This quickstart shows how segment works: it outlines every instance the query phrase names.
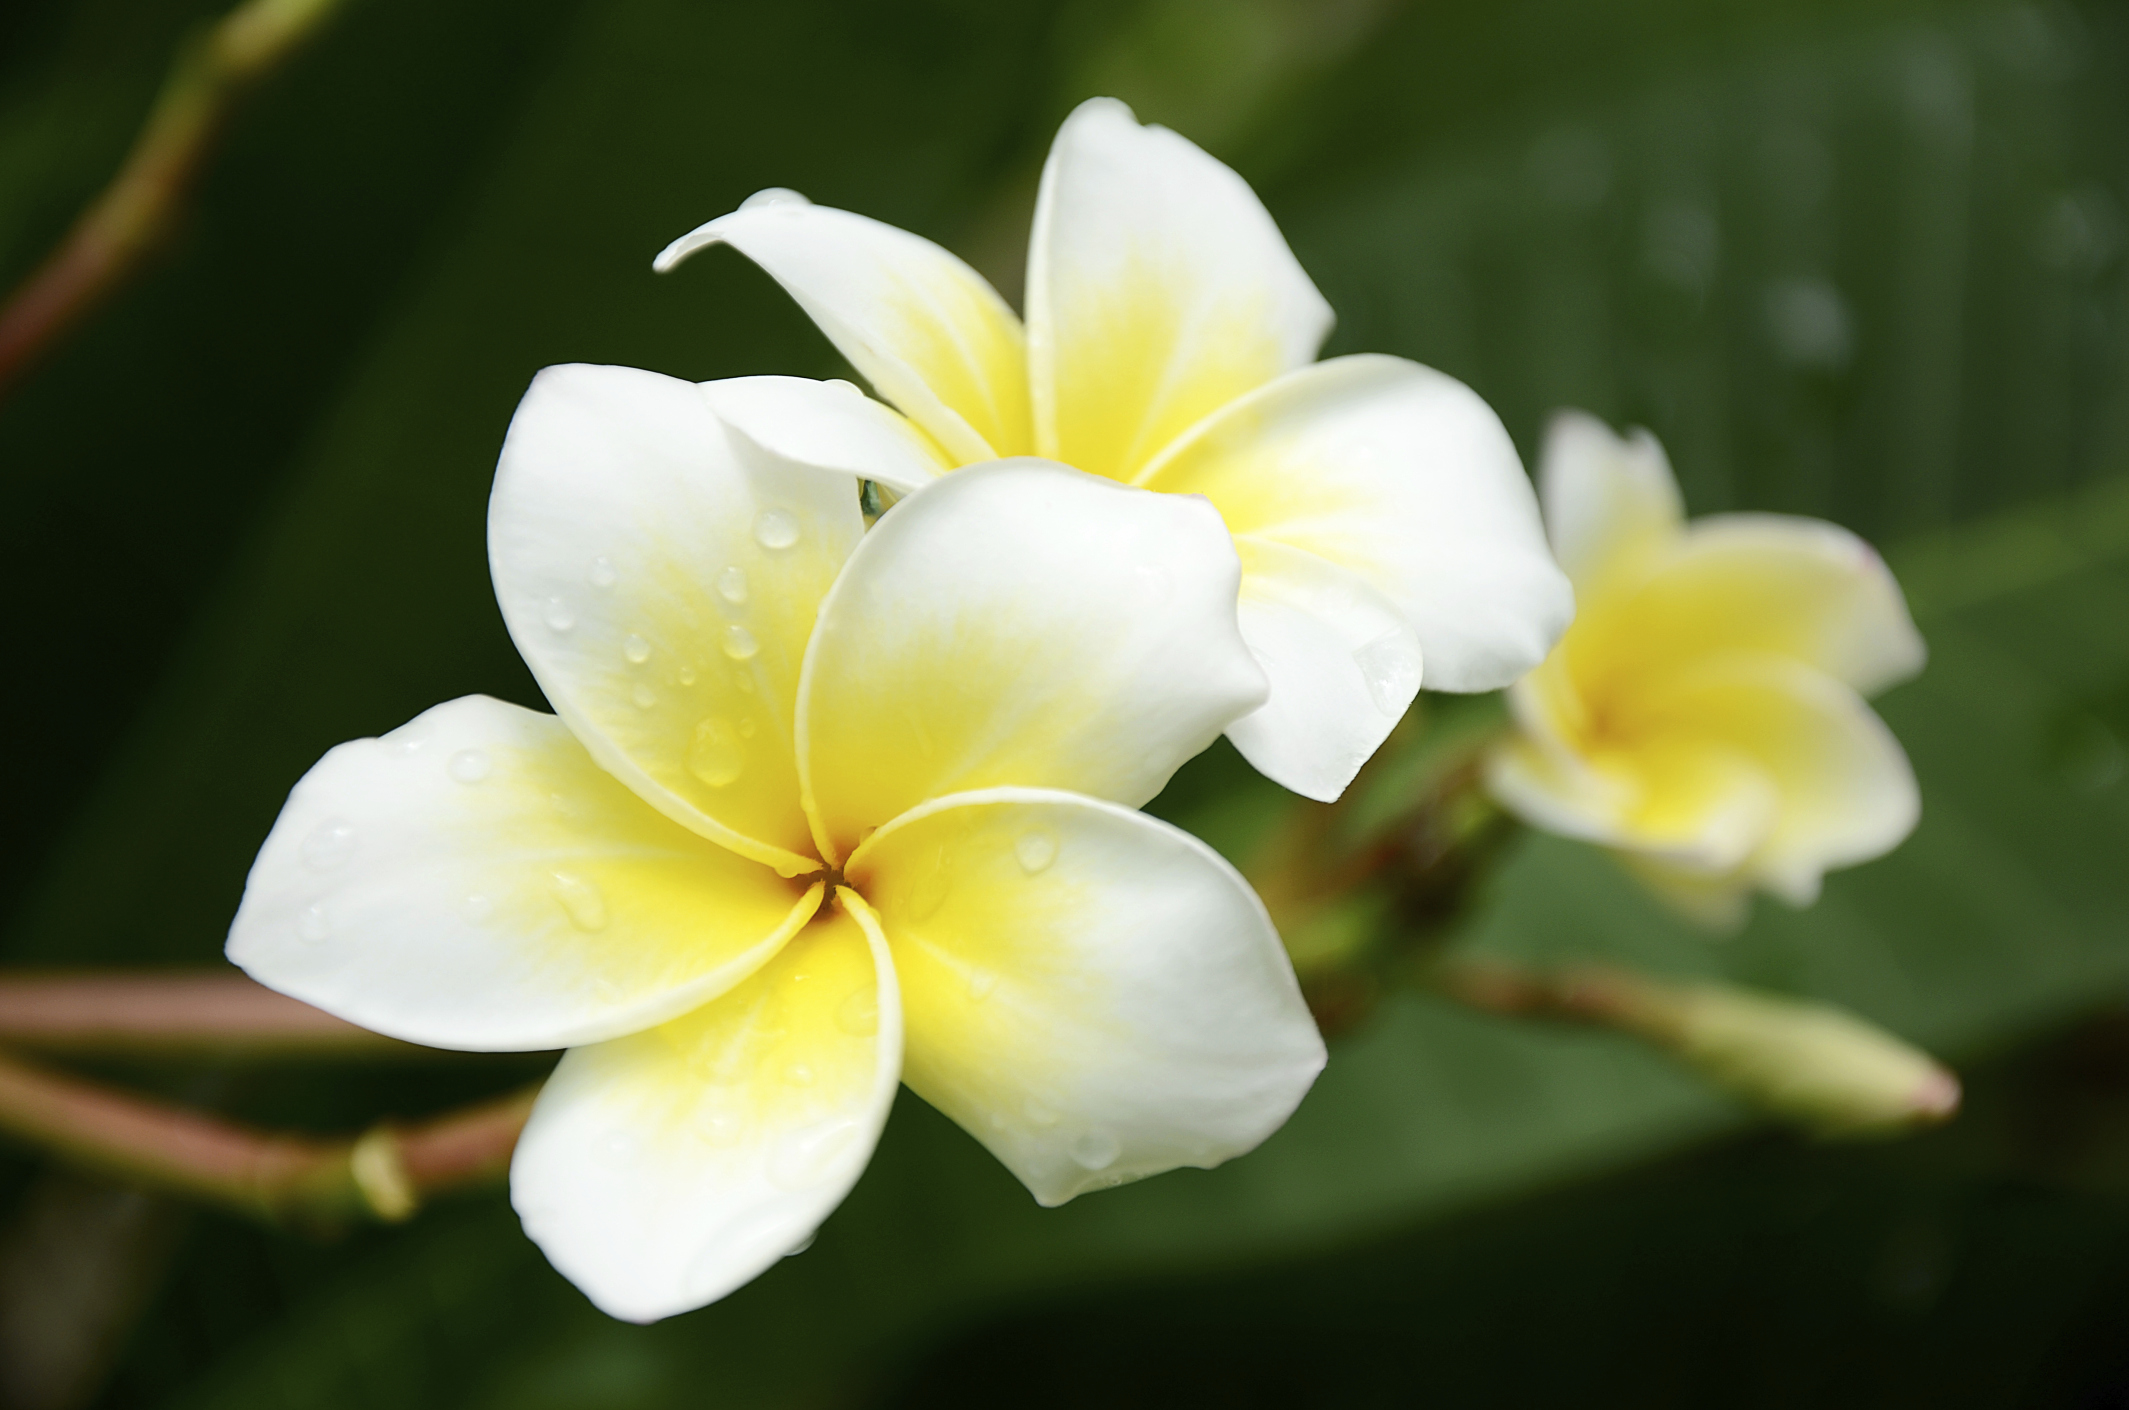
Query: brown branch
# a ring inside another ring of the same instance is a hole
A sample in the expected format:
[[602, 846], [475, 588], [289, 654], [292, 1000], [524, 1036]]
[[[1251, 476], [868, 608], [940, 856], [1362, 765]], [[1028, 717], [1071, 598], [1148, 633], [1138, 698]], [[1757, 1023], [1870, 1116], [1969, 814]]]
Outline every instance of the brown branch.
[[394, 1221], [410, 1216], [425, 1197], [491, 1181], [504, 1171], [537, 1089], [530, 1089], [407, 1127], [381, 1123], [356, 1138], [335, 1140], [272, 1133], [149, 1101], [0, 1055], [0, 1128], [79, 1164], [138, 1183], [169, 1189], [267, 1220], [332, 1225], [355, 1217]]
[[239, 973], [167, 973], [53, 972], [42, 974], [0, 974], [0, 1044], [49, 1050], [157, 1052], [242, 1049], [276, 1054], [337, 1053], [366, 1056], [431, 1054], [432, 1050], [386, 1038], [262, 986]]
[[71, 326], [110, 293], [170, 229], [215, 139], [243, 93], [284, 58], [334, 9], [339, 0], [248, 0], [181, 49], [142, 130], [118, 174], [75, 223], [61, 243], [0, 310], [0, 395]]

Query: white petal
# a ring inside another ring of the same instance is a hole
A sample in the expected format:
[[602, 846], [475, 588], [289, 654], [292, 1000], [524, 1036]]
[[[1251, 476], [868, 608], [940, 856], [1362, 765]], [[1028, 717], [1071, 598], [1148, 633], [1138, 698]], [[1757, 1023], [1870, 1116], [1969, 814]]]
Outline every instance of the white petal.
[[874, 388], [937, 440], [958, 464], [982, 461], [1032, 450], [1023, 335], [1019, 319], [983, 278], [956, 257], [928, 240], [862, 216], [797, 199], [750, 205], [702, 226], [666, 248], [654, 263], [661, 272], [710, 244], [729, 243], [776, 279]]
[[1597, 591], [1608, 578], [1631, 571], [1668, 546], [1684, 525], [1682, 498], [1662, 447], [1648, 431], [1637, 428], [1622, 439], [1600, 420], [1580, 410], [1557, 412], [1547, 430], [1538, 476], [1547, 534], [1560, 565], [1584, 595]]
[[1491, 409], [1465, 385], [1418, 364], [1387, 356], [1359, 355], [1313, 365], [1282, 379], [1207, 421], [1146, 472], [1146, 488], [1211, 497], [1234, 533], [1301, 548], [1363, 577], [1403, 612], [1419, 636], [1431, 690], [1472, 691], [1500, 688], [1539, 663], [1573, 616], [1573, 594], [1546, 547], [1533, 493], [1510, 439]]
[[1333, 801], [1396, 725], [1420, 688], [1423, 658], [1419, 641], [1401, 612], [1362, 578], [1315, 555], [1271, 540], [1237, 539], [1244, 572], [1238, 616], [1241, 632], [1272, 684], [1268, 703], [1228, 728], [1228, 737], [1259, 771], [1288, 788], [1321, 801]]
[[1269, 918], [1244, 880], [1207, 847], [1171, 826], [1111, 804], [1046, 790], [997, 789], [935, 801], [883, 827], [851, 861], [849, 875], [878, 911], [901, 979], [908, 1038], [905, 1076], [912, 1088], [982, 1141], [1048, 1206], [1083, 1192], [1184, 1165], [1209, 1167], [1252, 1149], [1286, 1120], [1323, 1066], [1325, 1052]]
[[1179, 766], [1265, 698], [1264, 678], [1235, 626], [1238, 558], [1218, 515], [1200, 500], [1142, 492], [1046, 462], [1021, 459], [955, 471], [899, 503], [871, 530], [822, 606], [802, 684], [799, 731], [806, 791], [830, 855], [846, 855], [864, 833], [932, 797], [990, 786], [1065, 787], [1136, 806], [1155, 795]]
[[568, 1054], [543, 1090], [511, 1163], [512, 1201], [529, 1234], [559, 1270], [610, 1315], [644, 1323], [705, 1305], [749, 1281], [806, 1241], [862, 1174], [893, 1102], [900, 1067], [901, 1025], [894, 973], [884, 946], [848, 913], [826, 912], [750, 980], [715, 1002], [656, 1029]]
[[1238, 175], [1171, 130], [1140, 126], [1125, 104], [1096, 98], [1077, 107], [1060, 129], [1043, 172], [1030, 248], [1028, 290], [1028, 354], [1039, 453], [1087, 470], [1125, 480], [1199, 418], [1312, 358], [1332, 324], [1332, 312], [1298, 264], [1261, 202]]
[[815, 868], [800, 802], [791, 733], [799, 669], [818, 604], [864, 531], [855, 485], [772, 458], [723, 428], [694, 384], [628, 368], [567, 366], [543, 370], [520, 405], [502, 451], [489, 519], [491, 560], [504, 621], [546, 695], [599, 761], [662, 812], [714, 840], [793, 875]]
[[950, 469], [937, 444], [902, 416], [848, 384], [778, 376], [756, 376], [700, 384], [703, 395], [721, 420], [766, 452], [796, 463], [880, 482], [906, 494]]
[[769, 959], [814, 908], [801, 888], [667, 820], [597, 766], [560, 720], [481, 696], [440, 705], [384, 737], [338, 745], [298, 783], [253, 866], [228, 944], [229, 957], [262, 983], [374, 1030], [417, 1043], [480, 1050], [545, 1049], [604, 1039], [663, 1021], [725, 991]]

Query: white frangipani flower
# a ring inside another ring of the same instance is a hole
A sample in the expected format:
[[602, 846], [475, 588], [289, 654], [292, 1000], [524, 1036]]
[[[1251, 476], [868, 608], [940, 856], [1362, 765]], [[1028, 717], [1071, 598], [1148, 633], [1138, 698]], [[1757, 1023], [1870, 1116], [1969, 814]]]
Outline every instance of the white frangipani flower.
[[1903, 749], [1863, 698], [1918, 672], [1926, 656], [1897, 584], [1881, 558], [1853, 533], [1821, 520], [1766, 514], [1721, 514], [1686, 523], [1681, 496], [1661, 447], [1645, 430], [1624, 441], [1593, 417], [1566, 411], [1552, 423], [1539, 472], [1547, 531], [1578, 596], [1578, 618], [1545, 663], [1509, 693], [1519, 733], [1491, 759], [1489, 786], [1504, 804], [1532, 825], [1614, 848], [1659, 893], [1693, 916], [1722, 927], [1740, 922], [1749, 890], [1761, 887], [1798, 906], [1815, 901], [1824, 871], [1883, 855], [1908, 835], [1920, 814], [1917, 786]]
[[1325, 1057], [1265, 911], [1235, 871], [1195, 839], [1132, 810], [1266, 692], [1234, 620], [1239, 564], [1218, 516], [1201, 501], [1139, 492], [1037, 460], [993, 464], [911, 495], [867, 533], [851, 480], [782, 461], [725, 430], [692, 384], [626, 368], [560, 367], [540, 374], [512, 422], [491, 503], [490, 550], [504, 620], [560, 718], [475, 696], [439, 706], [387, 736], [336, 747], [298, 784], [253, 867], [228, 954], [260, 981], [376, 1030], [423, 1044], [478, 1050], [570, 1049], [541, 1096], [512, 1163], [513, 1204], [553, 1263], [612, 1315], [649, 1321], [720, 1298], [807, 1239], [865, 1167], [901, 1079], [980, 1139], [1045, 1203], [1180, 1165], [1210, 1166], [1253, 1147], [1286, 1119]]
[[722, 418], [760, 446], [805, 463], [863, 474], [908, 491], [960, 466], [1032, 453], [1144, 489], [1206, 495], [1222, 513], [1242, 558], [1241, 632], [1272, 682], [1268, 703], [1227, 730], [1237, 747], [1264, 773], [1308, 797], [1334, 799], [1401, 716], [1421, 684], [1452, 691], [1499, 689], [1538, 663], [1572, 616], [1571, 592], [1546, 551], [1533, 496], [1509, 437], [1485, 402], [1452, 378], [1403, 359], [1365, 354], [1312, 362], [1333, 317], [1253, 192], [1236, 174], [1172, 131], [1140, 125], [1121, 102], [1097, 98], [1076, 109], [1058, 134], [1041, 182], [1029, 258], [1025, 322], [966, 264], [929, 241], [853, 213], [812, 205], [792, 191], [768, 191], [673, 243], [656, 260], [662, 271], [711, 244], [731, 244], [778, 279], [894, 411], [829, 384], [774, 377], [731, 379], [704, 388]]

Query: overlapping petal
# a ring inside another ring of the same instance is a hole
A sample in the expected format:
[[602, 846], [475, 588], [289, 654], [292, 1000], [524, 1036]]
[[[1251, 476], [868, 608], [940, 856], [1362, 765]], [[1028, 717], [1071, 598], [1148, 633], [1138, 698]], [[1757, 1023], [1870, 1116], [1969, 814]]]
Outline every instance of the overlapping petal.
[[379, 1032], [434, 1046], [487, 1050], [544, 1049], [597, 1041], [663, 1021], [725, 991], [770, 958], [813, 909], [803, 889], [667, 820], [597, 765], [561, 721], [483, 696], [441, 704], [385, 737], [338, 745], [298, 783], [256, 860], [229, 941], [228, 956], [261, 982]]
[[791, 192], [766, 193], [674, 242], [658, 256], [654, 267], [665, 271], [702, 248], [722, 242], [736, 248], [777, 280], [875, 389], [933, 437], [958, 464], [1026, 453], [1033, 448], [1023, 331], [1019, 319], [985, 280], [956, 256], [918, 236], [850, 212], [813, 205]]
[[876, 908], [895, 956], [907, 1021], [906, 1081], [983, 1142], [1047, 1205], [1085, 1191], [1183, 1165], [1210, 1166], [1251, 1149], [1286, 1120], [1324, 1063], [1324, 1049], [1269, 920], [1248, 884], [1203, 844], [1172, 827], [1115, 805], [1046, 790], [1003, 788], [935, 800], [884, 827], [849, 861], [848, 874]]
[[716, 1001], [659, 1027], [568, 1053], [542, 1092], [512, 1160], [512, 1200], [529, 1234], [559, 1269], [611, 1316], [645, 1322], [703, 1305], [742, 1285], [809, 1238], [861, 1174], [879, 1137], [899, 1079], [903, 1027], [893, 965], [875, 933], [868, 935], [860, 904], [821, 915], [754, 976]]
[[831, 862], [847, 855], [864, 834], [927, 799], [999, 785], [1067, 788], [1135, 806], [1154, 796], [1178, 767], [1265, 698], [1265, 680], [1237, 631], [1235, 605], [1240, 563], [1217, 513], [1203, 501], [1141, 492], [1046, 462], [1023, 460], [976, 467], [943, 478], [894, 508], [868, 534], [822, 607], [805, 668], [800, 707], [801, 771], [821, 846]]
[[502, 452], [490, 512], [490, 550], [499, 601], [510, 632], [548, 697], [599, 761], [657, 808], [705, 836], [791, 875], [815, 867], [799, 796], [791, 730], [799, 671], [817, 607], [864, 530], [853, 484], [776, 459], [720, 425], [694, 384], [627, 368], [568, 366], [543, 370], [520, 405]]
[[1323, 801], [1334, 801], [1398, 722], [1416, 694], [1422, 677], [1423, 654], [1416, 635], [1404, 615], [1361, 577], [1312, 554], [1268, 539], [1242, 538], [1235, 543], [1244, 568], [1237, 620], [1243, 637], [1271, 683], [1268, 702], [1227, 729], [1228, 737], [1259, 771], [1300, 794]]
[[1059, 131], [1043, 172], [1030, 248], [1027, 291], [1028, 353], [1038, 453], [1125, 481], [1200, 417], [1312, 359], [1332, 323], [1332, 312], [1294, 258], [1270, 216], [1243, 178], [1173, 131], [1140, 125], [1124, 103], [1094, 98], [1073, 111]]
[[1404, 612], [1419, 637], [1429, 688], [1456, 691], [1497, 689], [1539, 664], [1573, 615], [1572, 592], [1547, 549], [1534, 495], [1509, 437], [1490, 408], [1464, 384], [1418, 364], [1386, 356], [1358, 355], [1309, 366], [1222, 410], [1150, 466], [1140, 481], [1146, 488], [1211, 497], [1235, 535], [1286, 543], [1360, 575]]
[[1829, 674], [1868, 694], [1918, 672], [1927, 654], [1895, 580], [1877, 553], [1853, 533], [1825, 521], [1763, 514], [1733, 514], [1697, 519], [1660, 560], [1637, 580], [1607, 595], [1570, 642], [1569, 663], [1582, 690], [1593, 696], [1605, 695], [1621, 681], [1654, 682], [1720, 652], [1744, 651], [1780, 654]]
[[701, 384], [701, 392], [719, 419], [763, 450], [794, 463], [881, 482], [903, 493], [915, 490], [951, 468], [938, 445], [911, 422], [848, 383], [762, 375]]

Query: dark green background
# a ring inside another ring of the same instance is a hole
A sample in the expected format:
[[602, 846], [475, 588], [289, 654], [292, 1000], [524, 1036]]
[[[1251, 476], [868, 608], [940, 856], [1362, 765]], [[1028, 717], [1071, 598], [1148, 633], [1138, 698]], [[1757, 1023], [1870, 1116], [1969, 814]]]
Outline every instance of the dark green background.
[[[246, 108], [164, 257], [0, 406], [0, 610], [8, 651], [4, 958], [18, 964], [213, 963], [249, 859], [288, 786], [324, 748], [474, 690], [537, 704], [487, 592], [481, 514], [501, 430], [530, 373], [550, 361], [617, 361], [690, 377], [837, 371], [835, 356], [767, 279], [727, 253], [654, 278], [650, 254], [763, 185], [787, 185], [941, 239], [1013, 291], [1036, 170], [1054, 124], [1079, 97], [1112, 91], [1205, 144], [1253, 180], [1342, 318], [1332, 349], [1401, 352], [1471, 381], [1529, 450], [1550, 407], [1574, 403], [1664, 437], [1696, 513], [1741, 506], [1836, 517], [1887, 547], [1934, 650], [1929, 671], [1882, 702], [1923, 779], [1925, 823], [1894, 857], [1836, 878], [1810, 913], [1763, 906], [1744, 936], [1712, 944], [1667, 920], [1595, 854], [1541, 838], [1518, 848], [1460, 945], [1523, 958], [1601, 957], [1835, 999], [1947, 1055], [1971, 1078], [1969, 1114], [1947, 1131], [1889, 1147], [1817, 1150], [1773, 1134], [1649, 1052], [1603, 1035], [1523, 1027], [1401, 997], [1350, 1040], [1291, 1126], [1250, 1158], [1041, 1211], [970, 1141], [906, 1095], [871, 1171], [813, 1248], [719, 1306], [645, 1330], [606, 1322], [541, 1262], [498, 1198], [445, 1203], [409, 1226], [322, 1244], [115, 1196], [12, 1147], [0, 1152], [0, 1331], [97, 1283], [145, 1288], [141, 1317], [88, 1344], [74, 1404], [215, 1406], [1534, 1405], [2129, 1405], [2129, 685], [2129, 435], [2122, 258], [2129, 229], [2129, 17], [2117, 5], [1353, 0], [693, 4], [662, 0], [348, 0], [345, 14]], [[0, 281], [25, 274], [117, 163], [180, 36], [218, 5], [164, 0], [19, 0], [0, 11]], [[341, 1131], [521, 1082], [537, 1064], [459, 1059], [366, 1070], [197, 1064], [111, 1068], [112, 1076], [253, 1119]], [[1216, 750], [1160, 806], [1239, 856], [1276, 814], [1278, 796]]]

